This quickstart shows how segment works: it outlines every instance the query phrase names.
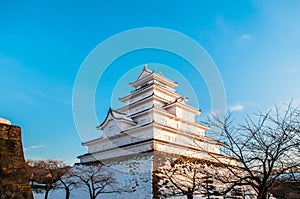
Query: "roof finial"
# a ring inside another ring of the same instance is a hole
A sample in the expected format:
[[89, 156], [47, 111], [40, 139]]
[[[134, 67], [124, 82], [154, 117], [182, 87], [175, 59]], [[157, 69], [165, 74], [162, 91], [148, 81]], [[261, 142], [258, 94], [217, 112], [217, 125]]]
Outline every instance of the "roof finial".
[[144, 64], [144, 70], [147, 70], [147, 64]]

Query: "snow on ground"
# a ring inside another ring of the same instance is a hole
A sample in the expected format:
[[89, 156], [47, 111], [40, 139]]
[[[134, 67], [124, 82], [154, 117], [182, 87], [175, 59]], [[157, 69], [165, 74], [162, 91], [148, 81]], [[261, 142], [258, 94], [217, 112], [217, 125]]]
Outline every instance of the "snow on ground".
[[[115, 178], [119, 181], [119, 185], [123, 183], [131, 183], [136, 189], [136, 191], [131, 193], [132, 192], [115, 193], [111, 194], [104, 194], [104, 193], [99, 195], [99, 198], [115, 199], [119, 198], [126, 199], [132, 199], [136, 198], [139, 199], [148, 198], [152, 198], [152, 193], [151, 195], [152, 190], [150, 173], [131, 174], [115, 171]], [[71, 191], [71, 195], [70, 199], [88, 199], [89, 197], [88, 192], [81, 187], [82, 188], [78, 188]], [[58, 190], [54, 190], [50, 191], [48, 199], [65, 199], [65, 192], [62, 188]], [[44, 194], [36, 194], [35, 192], [35, 199], [42, 199], [44, 198]]]
[[[120, 199], [118, 198], [127, 199], [148, 199], [152, 198], [152, 156], [145, 156], [141, 157], [119, 161], [115, 161], [110, 163], [108, 169], [114, 173], [114, 176], [118, 183], [118, 186], [124, 187], [125, 185], [129, 185], [135, 188], [134, 192], [113, 193], [107, 194], [103, 193], [98, 196], [99, 198], [114, 199]], [[71, 190], [71, 194], [70, 199], [89, 199], [89, 195], [87, 191], [82, 187], [75, 189]], [[54, 190], [50, 191], [48, 199], [65, 199], [65, 192], [62, 188], [58, 190]], [[34, 193], [35, 199], [43, 199], [45, 194], [40, 194]]]

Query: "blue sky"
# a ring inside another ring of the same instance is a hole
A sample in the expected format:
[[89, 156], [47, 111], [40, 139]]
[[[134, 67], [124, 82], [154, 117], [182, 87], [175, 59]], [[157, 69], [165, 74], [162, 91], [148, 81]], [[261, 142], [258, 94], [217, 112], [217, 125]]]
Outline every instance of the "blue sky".
[[[72, 114], [72, 91], [77, 72], [86, 56], [102, 41], [120, 32], [135, 28], [148, 27], [160, 27], [172, 29], [187, 35], [201, 44], [214, 60], [222, 76], [226, 91], [228, 109], [242, 113], [268, 109], [293, 97], [295, 103], [300, 103], [299, 87], [300, 83], [300, 1], [188, 1], [111, 1], [0, 1], [0, 69], [1, 79], [0, 116], [9, 119], [14, 124], [22, 127], [26, 158], [36, 159], [47, 158], [63, 159], [69, 163], [76, 161], [76, 156], [86, 152], [77, 133]], [[142, 63], [158, 63], [171, 66], [171, 73], [168, 68], [148, 65], [150, 69], [161, 70], [173, 80], [177, 71], [181, 76], [178, 91], [192, 99], [191, 94], [186, 88], [195, 81], [199, 86], [196, 90], [196, 98], [204, 115], [210, 112], [210, 97], [204, 81], [199, 77], [193, 79], [193, 71], [181, 60], [165, 52], [147, 50], [131, 53], [116, 60], [104, 74], [100, 82], [95, 96], [96, 102], [95, 106], [99, 122], [104, 118], [109, 106], [119, 106], [115, 98], [120, 97], [131, 89], [123, 82], [134, 81]], [[96, 124], [89, 125], [87, 129], [95, 129]]]

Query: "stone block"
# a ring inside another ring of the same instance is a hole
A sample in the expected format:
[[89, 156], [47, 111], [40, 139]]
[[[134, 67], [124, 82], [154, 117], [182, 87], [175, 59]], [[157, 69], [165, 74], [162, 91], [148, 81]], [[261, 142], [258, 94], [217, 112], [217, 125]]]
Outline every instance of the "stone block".
[[8, 134], [8, 138], [11, 140], [21, 140], [21, 131], [20, 127], [16, 126], [11, 126], [11, 127]]
[[8, 139], [8, 136], [9, 130], [8, 130], [10, 127], [6, 125], [0, 124], [0, 139]]
[[25, 161], [23, 151], [21, 133], [21, 129], [20, 127], [7, 124], [0, 123], [0, 184], [1, 182], [0, 191], [0, 199], [33, 199], [32, 191], [29, 185], [29, 180], [25, 164]]

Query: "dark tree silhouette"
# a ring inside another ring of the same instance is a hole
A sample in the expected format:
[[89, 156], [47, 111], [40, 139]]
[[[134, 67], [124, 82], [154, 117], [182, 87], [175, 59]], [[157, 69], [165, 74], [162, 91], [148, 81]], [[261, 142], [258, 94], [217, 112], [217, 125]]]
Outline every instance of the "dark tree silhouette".
[[49, 159], [47, 160], [28, 160], [27, 163], [27, 167], [30, 180], [30, 185], [33, 191], [40, 193], [44, 192], [45, 193], [44, 198], [47, 199], [48, 195], [51, 190], [60, 188], [59, 186], [59, 182], [61, 178], [65, 173], [66, 166], [62, 161], [58, 160], [53, 160]]
[[230, 182], [240, 185], [250, 185], [256, 193], [258, 199], [266, 199], [271, 189], [278, 185], [277, 181], [284, 178], [287, 181], [292, 178], [294, 172], [299, 171], [300, 163], [300, 114], [299, 107], [293, 107], [290, 102], [282, 108], [276, 107], [266, 113], [259, 112], [253, 117], [247, 116], [244, 123], [239, 125], [234, 123], [233, 114], [229, 113], [226, 117], [214, 116], [210, 122], [217, 132], [221, 132], [222, 141], [226, 143], [224, 147], [224, 153], [234, 157], [238, 160], [240, 169], [238, 170], [229, 165], [224, 165], [229, 172], [236, 177]]
[[192, 199], [196, 195], [202, 195], [207, 197], [226, 194], [232, 185], [232, 183], [224, 183], [218, 179], [224, 179], [225, 176], [230, 177], [225, 173], [221, 171], [224, 170], [218, 162], [211, 162], [198, 159], [182, 156], [168, 164], [160, 169], [156, 172], [156, 176], [158, 176], [159, 193], [161, 197], [166, 197], [170, 196], [183, 195], [187, 197], [187, 199]]
[[77, 164], [73, 167], [71, 175], [76, 184], [80, 186], [81, 184], [89, 194], [90, 199], [96, 199], [100, 194], [107, 193], [135, 192], [136, 188], [136, 181], [132, 180], [130, 183], [126, 182], [122, 184], [118, 183], [113, 174], [106, 166], [97, 161], [88, 163], [81, 164]]
[[65, 190], [65, 198], [68, 199], [70, 198], [71, 190], [78, 187], [79, 184], [77, 182], [74, 178], [73, 173], [73, 168], [71, 167], [68, 167], [64, 168], [64, 175], [59, 179], [58, 186], [63, 189]]

